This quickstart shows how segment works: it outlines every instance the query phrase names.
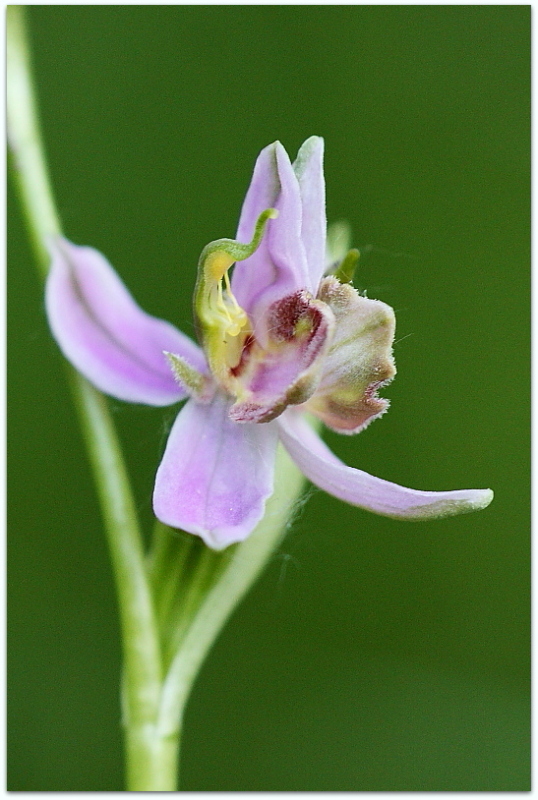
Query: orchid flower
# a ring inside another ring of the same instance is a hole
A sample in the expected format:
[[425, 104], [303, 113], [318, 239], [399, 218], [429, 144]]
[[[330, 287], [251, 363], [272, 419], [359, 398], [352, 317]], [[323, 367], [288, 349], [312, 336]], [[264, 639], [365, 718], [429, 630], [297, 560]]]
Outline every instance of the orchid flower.
[[411, 520], [448, 516], [487, 507], [493, 496], [491, 490], [417, 491], [399, 486], [345, 465], [328, 449], [305, 417], [312, 414], [333, 431], [354, 435], [387, 410], [388, 402], [377, 391], [396, 374], [391, 350], [395, 328], [394, 311], [383, 302], [361, 296], [348, 281], [353, 250], [333, 274], [326, 274], [327, 248], [322, 138], [312, 137], [303, 144], [293, 165], [280, 142], [269, 145], [259, 155], [242, 210], [236, 240], [223, 239], [210, 243], [201, 254], [194, 300], [198, 345], [173, 326], [142, 311], [105, 258], [93, 248], [77, 246], [58, 236], [51, 241], [52, 264], [46, 288], [46, 309], [53, 334], [67, 359], [102, 392], [124, 401], [162, 407], [187, 399], [173, 426], [156, 477], [153, 501], [155, 516], [165, 524], [200, 536], [208, 546], [218, 551], [249, 536], [263, 516], [265, 503], [273, 490], [275, 455], [279, 440], [311, 483], [348, 503], [386, 516]]

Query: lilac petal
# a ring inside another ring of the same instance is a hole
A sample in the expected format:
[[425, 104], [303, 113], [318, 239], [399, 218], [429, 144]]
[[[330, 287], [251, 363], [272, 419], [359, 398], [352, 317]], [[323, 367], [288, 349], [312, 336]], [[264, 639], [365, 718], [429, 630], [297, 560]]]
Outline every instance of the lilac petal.
[[[258, 159], [251, 184], [244, 202], [237, 234], [238, 241], [250, 241], [256, 220], [265, 208], [274, 207], [280, 212], [278, 218], [272, 221], [258, 249], [252, 256], [236, 265], [232, 279], [232, 290], [239, 304], [255, 322], [263, 318], [263, 311], [274, 301], [297, 290], [306, 288], [315, 294], [316, 287], [311, 284], [305, 251], [301, 237], [302, 213], [302, 203], [299, 183], [287, 154], [280, 143], [276, 142], [263, 150]], [[257, 337], [263, 340], [263, 332], [256, 330]]]
[[315, 291], [324, 273], [326, 264], [326, 237], [327, 231], [325, 193], [325, 183], [323, 169], [323, 160], [324, 142], [322, 138], [317, 136], [313, 136], [304, 142], [299, 151], [293, 167], [299, 183], [302, 205], [302, 216], [301, 237], [305, 251], [311, 283]]
[[305, 251], [302, 239], [303, 207], [301, 192], [298, 180], [287, 153], [281, 144], [277, 142], [276, 151], [277, 166], [280, 183], [280, 194], [275, 207], [279, 212], [279, 217], [273, 223], [268, 232], [267, 241], [269, 251], [278, 270], [277, 279], [279, 283], [286, 286], [286, 293], [295, 289], [306, 289], [314, 294], [317, 287], [310, 282]]
[[166, 524], [200, 536], [210, 548], [220, 550], [247, 537], [263, 516], [265, 503], [273, 490], [274, 464], [278, 436], [275, 425], [237, 424], [228, 420], [229, 400], [222, 394], [218, 394], [210, 405], [200, 405], [191, 399], [180, 412], [170, 434], [163, 458], [157, 472], [154, 495], [154, 510], [156, 517]]
[[346, 502], [385, 516], [414, 521], [451, 516], [485, 508], [493, 498], [492, 490], [463, 490], [443, 492], [422, 491], [412, 490], [372, 476], [360, 470], [346, 466], [335, 456], [300, 415], [295, 411], [286, 411], [278, 420], [282, 442], [303, 473], [317, 486]]
[[[262, 150], [256, 162], [252, 179], [244, 201], [237, 231], [236, 239], [241, 242], [250, 241], [259, 215], [263, 210], [275, 206], [280, 190], [276, 156], [277, 143], [273, 143]], [[273, 282], [275, 275], [275, 268], [273, 264], [264, 239], [253, 256], [236, 264], [232, 278], [232, 290], [239, 304], [248, 313], [257, 295], [269, 284]]]
[[257, 219], [263, 210], [274, 206], [280, 192], [280, 184], [277, 167], [276, 150], [278, 142], [274, 142], [263, 149], [257, 158], [251, 182], [244, 200], [237, 231], [236, 240], [241, 241], [250, 241]]
[[163, 350], [179, 355], [200, 373], [207, 370], [202, 352], [191, 340], [169, 323], [147, 314], [139, 307], [107, 260], [95, 249], [75, 245], [59, 236], [50, 241], [52, 263], [46, 287], [46, 309], [51, 330], [66, 358], [89, 380], [100, 390], [121, 400], [158, 406], [168, 405], [184, 398], [186, 393], [177, 383]]

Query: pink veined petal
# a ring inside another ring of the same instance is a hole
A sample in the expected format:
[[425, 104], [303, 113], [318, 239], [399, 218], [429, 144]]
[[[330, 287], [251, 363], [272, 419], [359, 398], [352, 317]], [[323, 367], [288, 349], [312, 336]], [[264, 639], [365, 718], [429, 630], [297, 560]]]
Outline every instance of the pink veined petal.
[[282, 442], [293, 459], [309, 480], [327, 492], [348, 503], [385, 516], [414, 521], [455, 515], [485, 508], [493, 498], [492, 490], [463, 490], [443, 492], [419, 491], [406, 488], [370, 475], [360, 470], [346, 466], [335, 456], [297, 412], [286, 411], [278, 420]]
[[238, 424], [228, 420], [229, 400], [221, 393], [208, 405], [201, 405], [190, 399], [181, 411], [171, 431], [163, 458], [157, 472], [153, 502], [155, 515], [166, 524], [200, 536], [210, 548], [220, 550], [233, 543], [244, 540], [252, 531], [263, 516], [266, 500], [273, 492], [274, 464], [278, 435], [275, 424]]
[[324, 141], [321, 137], [313, 136], [304, 142], [299, 151], [293, 166], [299, 183], [302, 205], [302, 214], [301, 237], [306, 255], [311, 284], [316, 289], [320, 282], [325, 270], [326, 250], [326, 231], [327, 227], [326, 218], [325, 185], [323, 166]]
[[[250, 241], [257, 216], [267, 207], [275, 207], [279, 212], [278, 218], [271, 221], [259, 247], [252, 256], [236, 264], [232, 280], [232, 289], [237, 300], [255, 322], [263, 319], [264, 311], [272, 302], [299, 289], [307, 289], [314, 293], [317, 287], [311, 284], [304, 246], [301, 237], [302, 213], [302, 203], [299, 183], [286, 151], [280, 143], [276, 142], [263, 150], [257, 161], [252, 181], [243, 206], [237, 236], [238, 241]], [[264, 332], [257, 329], [256, 334], [260, 340], [264, 340]]]
[[60, 237], [55, 237], [50, 244], [52, 263], [46, 287], [46, 309], [51, 330], [66, 358], [89, 380], [103, 392], [125, 401], [160, 406], [174, 403], [185, 397], [187, 393], [178, 385], [163, 350], [179, 355], [198, 371], [207, 372], [203, 353], [190, 339], [169, 323], [147, 314], [137, 305], [121, 280], [103, 255], [92, 248], [75, 245]]

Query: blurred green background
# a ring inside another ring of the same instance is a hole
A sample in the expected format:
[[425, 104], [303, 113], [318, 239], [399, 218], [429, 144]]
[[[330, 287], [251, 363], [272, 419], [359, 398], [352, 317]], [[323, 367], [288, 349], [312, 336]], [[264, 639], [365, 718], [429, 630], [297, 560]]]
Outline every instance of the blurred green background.
[[[261, 580], [232, 618], [204, 666], [187, 710], [183, 757], [183, 790], [528, 790], [529, 786], [529, 74], [530, 6], [32, 6], [29, 13], [43, 129], [58, 203], [68, 237], [104, 251], [144, 308], [192, 333], [191, 300], [198, 254], [209, 240], [233, 235], [255, 158], [262, 147], [278, 137], [292, 155], [311, 133], [325, 136], [328, 218], [349, 220], [363, 255], [356, 284], [397, 309], [397, 379], [388, 387], [392, 411], [357, 438], [326, 436], [340, 458], [375, 474], [417, 488], [493, 487], [494, 505], [479, 514], [429, 523], [398, 523], [347, 506], [315, 490]], [[118, 690], [120, 663], [117, 616], [110, 569], [91, 477], [65, 383], [61, 357], [47, 330], [40, 287], [15, 196], [9, 195], [9, 790], [121, 790], [122, 778]], [[144, 520], [149, 526], [152, 482], [166, 427], [174, 412], [112, 402]]]

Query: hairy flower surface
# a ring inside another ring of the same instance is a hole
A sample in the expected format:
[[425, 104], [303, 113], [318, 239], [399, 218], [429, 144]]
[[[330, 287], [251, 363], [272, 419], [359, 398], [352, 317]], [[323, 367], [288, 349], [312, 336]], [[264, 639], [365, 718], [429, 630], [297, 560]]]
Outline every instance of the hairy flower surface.
[[[344, 265], [333, 275], [326, 275], [326, 222], [322, 139], [313, 136], [303, 144], [293, 165], [280, 142], [261, 151], [242, 210], [236, 240], [222, 239], [207, 245], [200, 258], [194, 302], [199, 347], [173, 326], [142, 311], [104, 257], [94, 249], [77, 246], [60, 237], [51, 241], [52, 263], [46, 290], [46, 307], [51, 329], [65, 357], [99, 389], [121, 400], [163, 407], [188, 398], [172, 428], [155, 480], [154, 513], [164, 523], [200, 536], [208, 546], [218, 550], [246, 538], [263, 516], [265, 501], [272, 494], [276, 448], [279, 440], [305, 475], [316, 485], [348, 503], [386, 516], [415, 520], [453, 515], [486, 507], [493, 497], [491, 490], [435, 492], [410, 490], [347, 466], [334, 456], [305, 419], [304, 411], [316, 416], [335, 432], [356, 434], [389, 406], [376, 392], [396, 374], [391, 351], [395, 325], [393, 310], [384, 303], [362, 297], [345, 279]], [[236, 264], [230, 281], [229, 269]]]

